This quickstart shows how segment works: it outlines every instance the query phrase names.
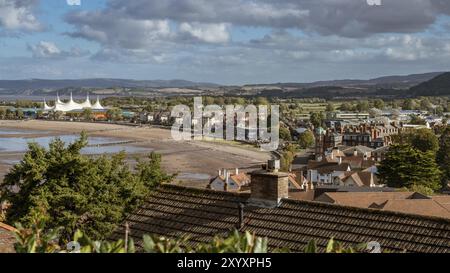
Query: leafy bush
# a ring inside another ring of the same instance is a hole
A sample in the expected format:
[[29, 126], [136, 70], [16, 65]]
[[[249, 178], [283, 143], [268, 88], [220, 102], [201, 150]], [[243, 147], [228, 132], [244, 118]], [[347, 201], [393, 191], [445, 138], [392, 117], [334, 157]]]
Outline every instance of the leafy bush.
[[[47, 218], [41, 216], [42, 214], [37, 213], [32, 216], [32, 222], [29, 227], [25, 228], [20, 224], [17, 225], [15, 250], [19, 253], [65, 253], [69, 252], [74, 253], [135, 253], [136, 249], [134, 241], [126, 236], [124, 240], [120, 240], [113, 242], [93, 240], [79, 230], [75, 232], [72, 241], [65, 246], [61, 247], [58, 243], [61, 229], [45, 229]], [[187, 247], [188, 237], [177, 239], [173, 239], [151, 235], [144, 235], [143, 239], [142, 252], [147, 253], [268, 253], [268, 239], [257, 236], [249, 232], [241, 233], [236, 230], [224, 238], [217, 236], [209, 243], [199, 244], [195, 248]], [[326, 249], [326, 253], [354, 253], [367, 251], [367, 245], [363, 244], [359, 245], [354, 248], [345, 246], [331, 238]], [[304, 253], [318, 253], [319, 251], [315, 242], [311, 240], [305, 249]], [[271, 252], [289, 252], [289, 249], [276, 249]]]

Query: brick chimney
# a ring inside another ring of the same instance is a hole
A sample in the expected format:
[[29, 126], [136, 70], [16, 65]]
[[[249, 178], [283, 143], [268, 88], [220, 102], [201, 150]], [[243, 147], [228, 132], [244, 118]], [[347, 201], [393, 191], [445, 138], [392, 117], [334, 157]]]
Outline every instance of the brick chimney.
[[227, 192], [228, 190], [229, 181], [230, 177], [230, 174], [228, 170], [225, 170], [224, 173], [224, 191]]
[[251, 195], [249, 200], [249, 204], [260, 207], [268, 207], [270, 208], [277, 207], [283, 198], [288, 198], [289, 185], [288, 178], [288, 173], [279, 172], [279, 161], [272, 160], [269, 161], [267, 170], [261, 170], [255, 171], [251, 173]]

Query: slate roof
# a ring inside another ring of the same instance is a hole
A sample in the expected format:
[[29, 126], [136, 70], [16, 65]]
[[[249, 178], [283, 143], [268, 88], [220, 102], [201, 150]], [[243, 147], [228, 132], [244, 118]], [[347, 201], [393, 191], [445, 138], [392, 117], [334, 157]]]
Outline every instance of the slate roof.
[[[314, 239], [320, 248], [325, 248], [328, 240], [333, 237], [337, 240], [347, 245], [353, 245], [375, 241], [379, 242], [384, 250], [395, 252], [407, 251], [412, 252], [450, 253], [450, 219], [428, 217], [392, 212], [342, 206], [338, 205], [287, 199], [283, 199], [280, 206], [276, 208], [262, 208], [246, 206], [244, 224], [240, 231], [250, 231], [259, 236], [265, 236], [269, 238], [269, 245], [271, 249], [286, 247], [295, 252], [301, 252], [309, 241]], [[215, 235], [225, 235], [236, 227], [238, 223], [238, 203], [247, 201], [250, 195], [246, 193], [231, 193], [208, 190], [186, 188], [172, 185], [163, 185], [156, 189], [142, 206], [127, 217], [130, 228], [130, 233], [139, 247], [143, 234], [155, 234], [175, 238], [189, 235], [189, 244], [194, 245], [199, 242], [210, 242]], [[111, 239], [124, 238], [124, 225], [113, 234]]]

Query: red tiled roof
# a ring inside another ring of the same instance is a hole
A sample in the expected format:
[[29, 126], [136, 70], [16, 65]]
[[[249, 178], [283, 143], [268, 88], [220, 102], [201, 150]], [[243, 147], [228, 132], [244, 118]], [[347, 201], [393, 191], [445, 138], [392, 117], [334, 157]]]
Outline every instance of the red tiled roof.
[[342, 205], [349, 206], [364, 208], [369, 208], [373, 203], [380, 204], [385, 202], [388, 200], [402, 200], [410, 198], [415, 194], [412, 192], [327, 192], [316, 198], [316, 201], [324, 202]]
[[416, 214], [428, 216], [433, 216], [446, 218], [450, 219], [450, 210], [449, 210], [442, 206], [438, 203], [431, 199], [407, 199], [405, 200], [389, 200], [380, 206], [379, 209], [391, 211], [396, 211], [400, 212]]

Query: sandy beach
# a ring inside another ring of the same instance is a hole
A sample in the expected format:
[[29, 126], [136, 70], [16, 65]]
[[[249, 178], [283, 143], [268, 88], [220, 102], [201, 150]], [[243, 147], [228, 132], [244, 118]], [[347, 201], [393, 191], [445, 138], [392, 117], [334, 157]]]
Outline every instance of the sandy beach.
[[[5, 129], [31, 131], [31, 133], [25, 134], [10, 135], [6, 137], [25, 137], [30, 138], [46, 136], [54, 136], [76, 134], [86, 131], [90, 137], [98, 137], [113, 138], [119, 141], [133, 141], [132, 146], [147, 148], [162, 155], [163, 159], [163, 168], [170, 174], [178, 173], [183, 174], [187, 177], [181, 181], [177, 181], [173, 183], [181, 183], [193, 186], [205, 186], [205, 175], [214, 176], [219, 168], [239, 168], [245, 171], [257, 168], [271, 157], [270, 153], [260, 151], [251, 146], [233, 143], [198, 141], [174, 141], [171, 137], [170, 130], [146, 127], [136, 127], [120, 125], [92, 123], [64, 122], [30, 120], [28, 121], [0, 121], [0, 129]], [[12, 165], [10, 161], [22, 158], [20, 153], [11, 154], [0, 151], [0, 179]], [[141, 153], [136, 155], [130, 155], [130, 157], [145, 155]], [[199, 175], [203, 179], [197, 179]]]

